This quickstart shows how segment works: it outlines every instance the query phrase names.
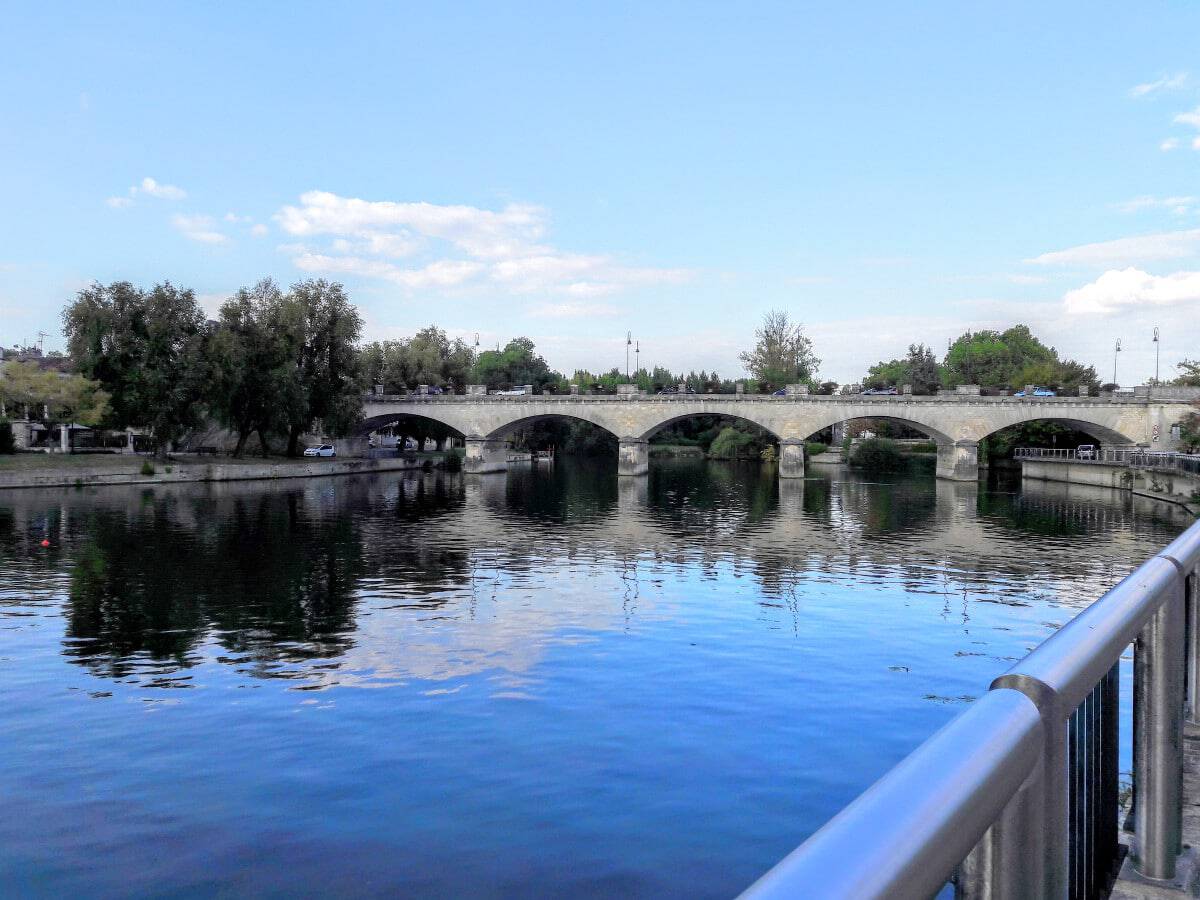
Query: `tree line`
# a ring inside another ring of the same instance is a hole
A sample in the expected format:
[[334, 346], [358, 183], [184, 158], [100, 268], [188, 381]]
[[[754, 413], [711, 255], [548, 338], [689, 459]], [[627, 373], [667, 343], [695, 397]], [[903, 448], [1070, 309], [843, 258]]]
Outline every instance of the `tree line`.
[[143, 428], [160, 454], [188, 432], [203, 427], [211, 417], [236, 434], [239, 455], [251, 435], [258, 433], [265, 454], [272, 436], [284, 438], [289, 455], [298, 455], [300, 437], [318, 427], [330, 433], [342, 432], [360, 417], [362, 401], [358, 344], [363, 321], [340, 285], [319, 279], [297, 282], [285, 292], [268, 279], [240, 290], [221, 305], [217, 320], [209, 321], [191, 291], [163, 282], [146, 291], [126, 282], [86, 287], [63, 312], [63, 330], [77, 374], [98, 384], [108, 396], [109, 407], [99, 422], [107, 428]]

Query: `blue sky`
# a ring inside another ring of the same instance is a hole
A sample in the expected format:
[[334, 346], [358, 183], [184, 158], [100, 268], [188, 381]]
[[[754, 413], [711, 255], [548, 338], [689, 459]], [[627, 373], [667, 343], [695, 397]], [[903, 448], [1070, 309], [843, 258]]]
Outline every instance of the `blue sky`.
[[1028, 321], [1045, 340], [1111, 377], [1114, 340], [1121, 337], [1120, 381], [1130, 383], [1153, 375], [1152, 328], [1161, 326], [1164, 377], [1180, 357], [1200, 357], [1200, 8], [1195, 4], [822, 4], [167, 4], [8, 4], [0, 69], [0, 345], [37, 338], [60, 347], [59, 312], [78, 288], [94, 280], [170, 281], [194, 288], [211, 309], [238, 287], [269, 275], [284, 284], [315, 275], [342, 280], [365, 315], [368, 339], [403, 335], [432, 322], [489, 346], [526, 333], [558, 369], [623, 367], [626, 330], [641, 342], [643, 363], [734, 372], [762, 311], [783, 307], [809, 326], [826, 377], [846, 382], [919, 340], [939, 349], [964, 330]]

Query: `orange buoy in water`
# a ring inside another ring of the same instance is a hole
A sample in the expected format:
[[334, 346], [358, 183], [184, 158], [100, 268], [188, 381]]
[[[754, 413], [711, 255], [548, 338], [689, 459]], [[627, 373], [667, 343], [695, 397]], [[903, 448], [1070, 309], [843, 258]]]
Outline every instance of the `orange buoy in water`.
[[48, 539], [44, 539], [41, 541], [41, 545], [44, 549], [45, 548], [50, 546], [50, 542]]

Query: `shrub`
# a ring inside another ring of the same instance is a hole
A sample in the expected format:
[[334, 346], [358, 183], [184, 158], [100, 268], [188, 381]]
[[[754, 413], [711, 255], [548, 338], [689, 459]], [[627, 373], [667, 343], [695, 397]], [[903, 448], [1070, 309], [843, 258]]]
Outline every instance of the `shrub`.
[[150, 460], [144, 460], [140, 472], [142, 476], [152, 476], [156, 474], [156, 470], [153, 464]]
[[452, 450], [447, 452], [445, 460], [445, 469], [449, 472], [460, 472], [463, 467], [463, 462], [462, 457], [457, 450]]
[[0, 454], [11, 454], [15, 453], [15, 441], [11, 422], [6, 419], [0, 419]]
[[914, 444], [909, 447], [909, 451], [913, 453], [928, 454], [932, 454], [937, 452], [937, 446], [935, 442], [931, 441], [927, 441]]
[[824, 453], [828, 449], [828, 445], [822, 442], [813, 441], [805, 442], [805, 456], [810, 457]]
[[709, 457], [717, 459], [733, 459], [743, 455], [742, 451], [754, 443], [755, 438], [751, 435], [732, 427], [725, 427], [713, 441], [709, 450]]
[[894, 472], [903, 470], [906, 466], [904, 458], [898, 447], [893, 441], [882, 438], [872, 438], [861, 442], [854, 450], [850, 460], [851, 465], [872, 472]]

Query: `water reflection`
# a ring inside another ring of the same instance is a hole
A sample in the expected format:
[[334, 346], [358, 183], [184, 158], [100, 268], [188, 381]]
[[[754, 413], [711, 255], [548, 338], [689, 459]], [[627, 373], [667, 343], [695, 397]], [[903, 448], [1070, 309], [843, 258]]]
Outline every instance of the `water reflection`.
[[[1182, 514], [1098, 489], [997, 480], [982, 487], [918, 479], [867, 480], [837, 469], [783, 482], [758, 465], [657, 461], [645, 480], [568, 462], [477, 477], [432, 472], [291, 483], [24, 491], [0, 494], [0, 733], [15, 735], [0, 795], [18, 797], [32, 814], [0, 826], [0, 876], [55, 893], [340, 892], [357, 883], [351, 862], [369, 856], [374, 892], [419, 895], [540, 892], [566, 895], [731, 896], [983, 689], [992, 677], [1180, 530]], [[188, 850], [148, 868], [136, 849], [166, 829]], [[79, 844], [75, 822], [89, 821], [91, 797], [105, 798], [105, 819]], [[47, 778], [43, 761], [54, 754], [64, 775]]]

